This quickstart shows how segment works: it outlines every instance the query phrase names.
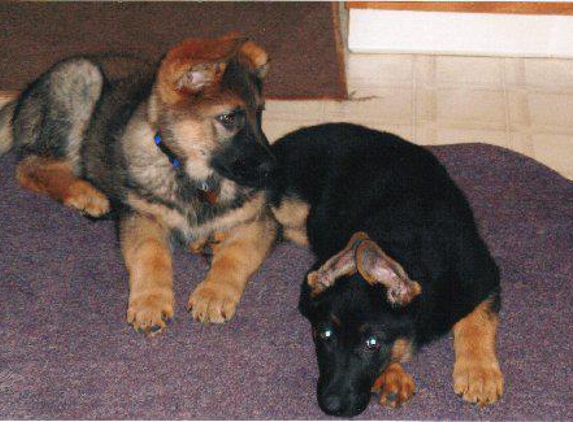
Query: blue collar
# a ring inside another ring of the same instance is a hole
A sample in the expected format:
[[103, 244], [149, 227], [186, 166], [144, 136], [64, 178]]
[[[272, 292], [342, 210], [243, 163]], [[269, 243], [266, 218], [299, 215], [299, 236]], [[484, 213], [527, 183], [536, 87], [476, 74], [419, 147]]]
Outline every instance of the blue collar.
[[159, 131], [158, 130], [154, 136], [154, 139], [155, 143], [158, 147], [168, 158], [173, 167], [178, 167], [180, 166], [180, 162], [168, 147], [164, 143]]
[[[208, 181], [203, 181], [197, 190], [197, 196], [201, 202], [206, 202], [212, 205], [216, 203], [218, 198], [218, 194], [217, 191], [212, 189]], [[178, 168], [180, 167], [180, 162], [169, 148], [164, 143], [159, 131], [158, 130], [154, 136], [155, 143], [162, 152], [166, 155], [170, 162], [173, 167]]]

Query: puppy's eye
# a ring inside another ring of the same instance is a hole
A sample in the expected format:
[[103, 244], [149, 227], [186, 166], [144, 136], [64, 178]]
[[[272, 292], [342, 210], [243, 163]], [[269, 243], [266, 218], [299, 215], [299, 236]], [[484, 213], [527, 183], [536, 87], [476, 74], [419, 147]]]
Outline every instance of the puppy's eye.
[[234, 129], [243, 126], [244, 122], [244, 112], [240, 111], [235, 111], [219, 115], [215, 118], [227, 129]]
[[375, 336], [371, 336], [367, 338], [366, 343], [366, 349], [372, 351], [378, 350], [380, 347], [380, 340]]
[[320, 330], [318, 334], [320, 338], [321, 339], [325, 341], [331, 340], [334, 335], [334, 332], [332, 328], [330, 327], [326, 327], [321, 330]]
[[227, 114], [223, 114], [218, 116], [217, 118], [222, 125], [226, 127], [234, 127], [236, 123], [236, 113], [229, 113]]

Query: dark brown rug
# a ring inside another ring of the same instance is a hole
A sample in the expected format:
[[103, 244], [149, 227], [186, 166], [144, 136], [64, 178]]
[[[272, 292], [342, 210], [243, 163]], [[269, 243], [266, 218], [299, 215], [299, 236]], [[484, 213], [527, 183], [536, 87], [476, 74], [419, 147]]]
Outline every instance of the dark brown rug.
[[293, 3], [275, 2], [238, 3], [218, 2], [147, 2], [113, 2], [41, 3], [1, 2], [0, 10], [0, 91], [19, 90], [57, 60], [77, 54], [110, 52], [127, 53], [154, 61], [160, 58], [169, 47], [188, 37], [216, 37], [234, 30], [250, 37], [267, 49], [271, 56], [272, 65], [267, 84], [267, 96], [272, 98], [305, 99], [318, 98], [345, 99], [347, 95], [341, 44], [339, 34], [337, 4], [328, 2]]

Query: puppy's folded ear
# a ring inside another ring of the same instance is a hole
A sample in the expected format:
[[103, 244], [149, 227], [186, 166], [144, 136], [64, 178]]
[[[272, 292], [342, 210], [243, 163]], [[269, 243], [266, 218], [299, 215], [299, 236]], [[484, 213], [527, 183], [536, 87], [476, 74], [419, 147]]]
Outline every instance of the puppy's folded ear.
[[316, 271], [311, 272], [307, 276], [307, 283], [311, 288], [311, 292], [312, 296], [316, 296], [334, 284], [337, 278], [346, 275], [350, 275], [356, 273], [356, 263], [355, 256], [356, 250], [362, 242], [369, 238], [365, 233], [359, 232], [354, 234], [345, 248], [340, 252], [331, 258], [321, 267]]
[[215, 40], [201, 39], [189, 39], [177, 45], [168, 52], [161, 62], [157, 76], [157, 89], [161, 100], [167, 103], [175, 103], [186, 96], [198, 93], [210, 86], [219, 83], [225, 71], [228, 61], [237, 54], [242, 45], [248, 40], [235, 34], [230, 34]]
[[384, 253], [380, 247], [373, 241], [368, 240], [361, 243], [356, 250], [356, 265], [357, 269], [367, 282], [373, 285], [380, 284], [386, 287], [387, 299], [390, 304], [398, 306], [404, 306], [411, 302], [413, 298], [420, 294], [422, 290], [419, 283], [410, 279], [401, 265]]
[[226, 61], [217, 61], [219, 62], [197, 64], [189, 67], [175, 82], [175, 89], [181, 93], [192, 94], [199, 92], [207, 86], [218, 83], [221, 79], [226, 67]]

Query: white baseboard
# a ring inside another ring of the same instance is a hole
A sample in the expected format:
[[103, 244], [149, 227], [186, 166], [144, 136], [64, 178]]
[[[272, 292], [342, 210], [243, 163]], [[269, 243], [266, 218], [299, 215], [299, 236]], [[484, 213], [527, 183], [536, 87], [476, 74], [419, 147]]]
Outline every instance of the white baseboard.
[[402, 11], [371, 9], [351, 9], [349, 19], [349, 33], [348, 42], [350, 51], [362, 53], [388, 52], [403, 53], [523, 56], [526, 57], [562, 57], [573, 58], [573, 15], [525, 15]]

